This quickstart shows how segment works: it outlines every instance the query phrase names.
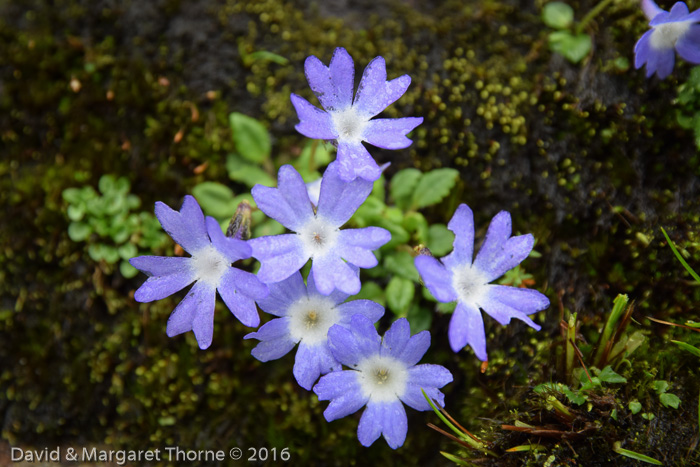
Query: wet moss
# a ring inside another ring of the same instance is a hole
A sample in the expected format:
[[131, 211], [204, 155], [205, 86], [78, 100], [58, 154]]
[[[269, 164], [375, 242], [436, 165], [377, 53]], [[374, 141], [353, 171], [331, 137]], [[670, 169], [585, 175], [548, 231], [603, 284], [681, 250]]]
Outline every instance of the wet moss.
[[[290, 375], [291, 356], [263, 365], [250, 357], [251, 342], [241, 340], [247, 330], [218, 308], [213, 348], [199, 352], [192, 335], [167, 340], [163, 329], [177, 298], [140, 306], [131, 299], [142, 279], [126, 280], [106, 265], [91, 262], [81, 245], [68, 240], [62, 189], [96, 182], [104, 172], [129, 176], [147, 211], [157, 199], [174, 206], [197, 183], [205, 180], [229, 183], [237, 194], [248, 190], [227, 180], [224, 157], [233, 150], [227, 114], [235, 110], [262, 119], [271, 129], [276, 164], [296, 157], [303, 140], [293, 129], [296, 119], [288, 98], [291, 91], [313, 100], [303, 75], [303, 59], [314, 54], [327, 63], [335, 47], [344, 45], [355, 59], [358, 75], [373, 56], [385, 56], [390, 78], [407, 72], [413, 79], [409, 90], [384, 116], [422, 115], [426, 120], [412, 135], [415, 143], [406, 151], [372, 150], [380, 162], [393, 161], [389, 174], [403, 167], [460, 169], [462, 200], [473, 206], [482, 235], [489, 218], [503, 208], [512, 212], [515, 232], [534, 232], [541, 257], [524, 265], [554, 304], [537, 318], [545, 327], [539, 334], [518, 323], [502, 328], [486, 317], [490, 354], [489, 368], [482, 374], [470, 350], [454, 356], [445, 342], [448, 317], [435, 317], [430, 361], [447, 365], [456, 377], [447, 390], [447, 406], [458, 419], [503, 450], [533, 440], [500, 430], [499, 424], [522, 419], [558, 422], [529, 388], [557, 377], [559, 307], [578, 312], [589, 340], [594, 338], [617, 292], [629, 292], [641, 313], [679, 322], [691, 315], [700, 298], [660, 236], [658, 225], [667, 227], [672, 238], [698, 265], [698, 157], [691, 134], [677, 125], [671, 102], [688, 67], [681, 65], [667, 82], [645, 81], [640, 72], [623, 71], [614, 60], [629, 56], [635, 40], [644, 30], [641, 12], [627, 2], [617, 2], [594, 24], [595, 52], [580, 67], [549, 53], [537, 7], [513, 2], [445, 2], [434, 7], [367, 1], [368, 16], [361, 5], [264, 0], [257, 2], [98, 2], [64, 0], [54, 7], [45, 2], [0, 3], [0, 119], [3, 158], [0, 162], [0, 202], [7, 210], [0, 223], [0, 410], [3, 414], [2, 437], [12, 444], [100, 443], [133, 449], [177, 444], [192, 449], [289, 446], [295, 463], [345, 464], [357, 459], [412, 465], [439, 462], [438, 450], [459, 451], [456, 446], [420, 425], [435, 417], [410, 412], [407, 446], [394, 453], [380, 441], [367, 450], [356, 441], [357, 416], [326, 424], [319, 401], [295, 385]], [[551, 441], [543, 453], [503, 454], [498, 465], [560, 465], [574, 460], [583, 465], [630, 465], [611, 450], [610, 439], [673, 464], [698, 459], [691, 447], [697, 428], [697, 362], [665, 344], [674, 332], [644, 322], [649, 345], [632, 360], [626, 387], [600, 393], [614, 402], [580, 414], [597, 428], [585, 442]], [[643, 383], [653, 369], [673, 383], [682, 404], [678, 411], [663, 407]], [[627, 413], [627, 402], [636, 398], [657, 417], [651, 422]], [[425, 212], [431, 222], [447, 222], [453, 206], [446, 204]], [[245, 58], [264, 49], [290, 60], [287, 64]], [[617, 423], [609, 421], [610, 406], [620, 409]], [[575, 11], [586, 12], [594, 2], [580, 1]]]

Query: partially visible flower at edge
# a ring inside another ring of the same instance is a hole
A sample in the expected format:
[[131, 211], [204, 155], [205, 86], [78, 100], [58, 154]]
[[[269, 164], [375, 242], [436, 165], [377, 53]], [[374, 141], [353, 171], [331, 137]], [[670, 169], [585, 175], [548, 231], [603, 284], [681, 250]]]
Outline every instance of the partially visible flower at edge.
[[328, 338], [332, 354], [337, 360], [352, 369], [328, 373], [312, 388], [321, 400], [330, 400], [324, 416], [328, 422], [350, 415], [366, 405], [358, 426], [358, 439], [363, 446], [370, 446], [382, 434], [392, 450], [402, 446], [407, 435], [407, 418], [403, 403], [419, 411], [430, 411], [431, 407], [422, 394], [421, 389], [440, 405], [444, 405], [444, 396], [439, 389], [453, 380], [452, 374], [443, 366], [432, 364], [417, 364], [430, 346], [430, 333], [425, 330], [411, 337], [409, 322], [404, 318], [396, 320], [385, 334], [382, 340], [371, 321], [362, 315], [354, 315], [351, 320], [351, 326], [347, 328], [337, 325], [330, 328]]
[[652, 28], [639, 39], [634, 48], [635, 56], [635, 68], [639, 70], [645, 63], [647, 67], [646, 76], [651, 77], [655, 72], [660, 79], [664, 79], [672, 73], [675, 61], [675, 50], [685, 60], [693, 64], [700, 64], [700, 13], [700, 9], [690, 14], [687, 5], [683, 2], [676, 2], [668, 13], [656, 5], [653, 0], [641, 0], [641, 6], [646, 16], [650, 20], [649, 24]]
[[384, 149], [404, 149], [413, 143], [405, 135], [422, 123], [423, 117], [413, 117], [386, 119], [372, 119], [404, 94], [411, 81], [407, 74], [387, 82], [385, 59], [380, 56], [373, 59], [366, 67], [354, 98], [354, 64], [352, 58], [344, 48], [336, 48], [328, 68], [315, 56], [307, 57], [305, 64], [305, 73], [309, 84], [325, 111], [319, 109], [300, 96], [292, 93], [291, 100], [297, 112], [300, 122], [295, 128], [304, 136], [325, 140], [334, 140], [337, 144], [337, 158], [341, 179], [351, 181], [358, 177], [371, 181], [378, 179], [381, 174], [380, 168], [363, 145], [363, 141]]
[[341, 364], [332, 356], [327, 339], [328, 330], [332, 325], [350, 326], [351, 317], [356, 314], [365, 315], [373, 324], [384, 315], [384, 307], [372, 301], [362, 299], [344, 302], [350, 296], [337, 290], [326, 296], [320, 294], [316, 288], [311, 273], [305, 285], [300, 272], [296, 272], [286, 280], [268, 285], [271, 293], [265, 298], [257, 302], [262, 310], [278, 317], [264, 324], [258, 331], [246, 335], [245, 339], [255, 338], [261, 341], [251, 352], [254, 357], [264, 362], [280, 358], [285, 355], [298, 343], [293, 370], [294, 377], [302, 388], [310, 390], [321, 374], [341, 370]]
[[187, 195], [179, 212], [172, 209], [162, 202], [156, 202], [155, 214], [164, 229], [192, 257], [175, 257], [141, 256], [130, 259], [131, 265], [148, 275], [148, 279], [136, 292], [134, 297], [137, 302], [150, 302], [164, 298], [195, 282], [183, 300], [178, 304], [168, 320], [166, 331], [169, 337], [193, 330], [200, 348], [205, 349], [211, 345], [213, 337], [215, 303], [217, 291], [236, 318], [246, 326], [256, 327], [261, 323], [254, 300], [265, 298], [268, 293], [267, 286], [259, 281], [255, 275], [232, 266], [233, 262], [251, 257], [252, 248], [243, 241], [224, 236], [219, 224], [212, 216], [206, 218], [194, 197]]
[[452, 252], [439, 261], [433, 257], [422, 255], [415, 258], [414, 262], [426, 287], [439, 302], [459, 302], [450, 321], [448, 332], [449, 341], [453, 351], [458, 352], [466, 345], [470, 345], [478, 358], [483, 361], [487, 360], [485, 328], [480, 308], [504, 326], [513, 318], [520, 319], [536, 330], [541, 328], [527, 316], [550, 306], [548, 298], [539, 291], [502, 285], [488, 284], [521, 263], [528, 256], [534, 245], [534, 237], [530, 234], [511, 237], [511, 220], [509, 212], [501, 211], [492, 220], [481, 248], [473, 262], [474, 238], [473, 212], [466, 204], [461, 204], [447, 226], [455, 235]]
[[340, 230], [371, 192], [373, 183], [362, 179], [357, 179], [351, 182], [343, 182], [338, 173], [338, 165], [334, 162], [328, 166], [322, 178], [318, 206], [315, 212], [308, 195], [306, 186], [301, 176], [291, 165], [280, 167], [278, 174], [278, 188], [256, 185], [252, 190], [253, 197], [259, 209], [295, 233], [261, 237], [249, 240], [248, 244], [252, 247], [252, 255], [262, 263], [257, 277], [266, 284], [282, 281], [300, 269], [308, 260], [312, 259], [311, 273], [318, 291], [326, 296], [336, 288], [349, 295], [359, 293], [361, 286], [359, 279], [349, 264], [362, 268], [371, 268], [377, 265], [377, 260], [372, 251], [387, 243], [391, 238], [389, 231], [378, 227]]

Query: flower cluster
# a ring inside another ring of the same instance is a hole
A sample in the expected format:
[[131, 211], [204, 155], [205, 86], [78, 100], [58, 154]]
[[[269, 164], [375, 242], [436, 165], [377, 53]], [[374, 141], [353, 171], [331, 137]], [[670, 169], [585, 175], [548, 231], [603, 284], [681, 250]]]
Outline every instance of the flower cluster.
[[404, 149], [413, 142], [405, 136], [423, 122], [423, 118], [412, 117], [393, 119], [372, 119], [404, 94], [412, 81], [407, 74], [388, 82], [385, 60], [380, 56], [372, 60], [364, 71], [356, 94], [353, 99], [355, 69], [353, 60], [344, 48], [336, 48], [328, 68], [315, 56], [308, 57], [305, 63], [305, 71], [308, 82], [325, 111], [320, 110], [298, 95], [291, 93], [291, 100], [297, 112], [300, 122], [296, 127], [297, 131], [310, 138], [334, 141], [337, 146], [337, 159], [341, 179], [351, 181], [358, 177], [370, 181], [377, 181], [382, 171], [362, 143], [363, 141], [384, 149]]
[[673, 70], [675, 59], [675, 50], [685, 60], [694, 64], [700, 64], [700, 9], [690, 13], [687, 5], [683, 2], [676, 2], [669, 12], [663, 10], [656, 5], [653, 0], [642, 0], [641, 4], [643, 12], [648, 19], [650, 28], [638, 41], [635, 46], [635, 67], [639, 69], [646, 64], [646, 76], [651, 77], [655, 72], [661, 80], [670, 75]]
[[527, 316], [550, 306], [548, 298], [536, 290], [489, 284], [509, 270], [515, 267], [528, 256], [534, 246], [534, 238], [531, 234], [511, 237], [511, 219], [509, 213], [502, 211], [494, 217], [488, 229], [483, 245], [474, 259], [474, 230], [473, 213], [467, 205], [461, 204], [447, 226], [455, 235], [452, 252], [439, 261], [431, 256], [419, 256], [415, 258], [415, 264], [426, 286], [439, 302], [458, 302], [450, 323], [448, 333], [450, 345], [456, 353], [466, 345], [470, 345], [478, 358], [483, 361], [487, 360], [485, 331], [480, 308], [504, 326], [513, 318], [520, 319], [537, 330], [541, 328]]
[[[367, 67], [353, 100], [354, 64], [345, 49], [338, 48], [327, 68], [316, 57], [308, 57], [305, 66], [307, 77], [325, 112], [293, 94], [291, 98], [301, 120], [296, 129], [307, 136], [335, 141], [338, 147], [337, 160], [328, 166], [319, 183], [307, 184], [290, 164], [280, 167], [276, 187], [254, 186], [251, 193], [260, 211], [289, 229], [289, 233], [248, 239], [236, 230], [234, 221], [225, 236], [215, 218], [205, 217], [195, 199], [187, 195], [179, 212], [156, 202], [155, 214], [166, 231], [191, 257], [135, 257], [130, 263], [150, 277], [135, 293], [135, 300], [146, 303], [166, 297], [195, 282], [193, 287], [174, 310], [167, 324], [168, 337], [192, 330], [202, 350], [212, 343], [216, 291], [242, 324], [256, 328], [260, 323], [257, 307], [275, 317], [244, 338], [259, 340], [251, 354], [263, 363], [283, 357], [298, 345], [292, 373], [300, 386], [331, 402], [323, 413], [328, 422], [353, 413], [366, 406], [358, 425], [358, 440], [367, 447], [382, 435], [392, 449], [403, 445], [408, 430], [404, 404], [422, 412], [431, 408], [422, 391], [442, 406], [445, 398], [440, 389], [454, 379], [442, 365], [418, 364], [431, 344], [428, 330], [411, 335], [409, 322], [404, 318], [396, 320], [381, 338], [374, 326], [384, 314], [384, 307], [370, 300], [350, 298], [361, 290], [359, 268], [373, 268], [378, 262], [373, 252], [392, 240], [390, 232], [380, 227], [341, 229], [366, 200], [383, 169], [376, 164], [361, 142], [389, 149], [405, 148], [412, 143], [405, 135], [422, 122], [422, 118], [371, 119], [403, 94], [411, 81], [407, 75], [387, 82], [384, 58], [376, 57]], [[514, 316], [539, 329], [528, 315], [548, 307], [548, 299], [538, 291], [488, 284], [524, 260], [534, 246], [532, 235], [511, 237], [510, 214], [501, 211], [493, 220], [478, 256], [472, 261], [474, 234], [472, 211], [461, 204], [448, 226], [455, 234], [454, 251], [439, 262], [431, 256], [418, 256], [414, 262], [427, 287], [439, 301], [459, 301], [448, 330], [450, 345], [456, 352], [469, 343], [479, 358], [486, 360], [485, 333], [479, 307], [505, 325]], [[234, 263], [251, 257], [261, 262], [257, 276], [239, 269]], [[305, 283], [301, 270], [310, 260], [311, 266]]]

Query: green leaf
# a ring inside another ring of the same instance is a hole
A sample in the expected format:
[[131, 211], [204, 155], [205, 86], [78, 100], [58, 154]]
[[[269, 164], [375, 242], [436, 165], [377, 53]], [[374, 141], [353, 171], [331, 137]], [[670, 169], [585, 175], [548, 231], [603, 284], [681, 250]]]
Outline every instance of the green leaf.
[[387, 285], [386, 292], [387, 306], [398, 316], [406, 316], [407, 313], [415, 292], [415, 288], [413, 282], [402, 277], [394, 276]]
[[559, 31], [549, 34], [549, 45], [551, 50], [562, 55], [568, 60], [574, 64], [579, 62], [586, 57], [592, 48], [592, 41], [590, 36], [586, 34], [573, 34], [567, 31]]
[[414, 303], [410, 308], [406, 317], [410, 323], [411, 334], [416, 334], [422, 331], [430, 329], [432, 322], [432, 313], [428, 309], [421, 307]]
[[106, 194], [111, 192], [115, 190], [116, 186], [116, 181], [114, 176], [110, 174], [106, 174], [101, 177], [98, 183], [99, 190], [102, 194]]
[[420, 243], [424, 243], [427, 242], [428, 232], [428, 225], [424, 216], [419, 212], [412, 212], [405, 213], [402, 223], [402, 226], [410, 233], [414, 233]]
[[274, 53], [263, 50], [259, 50], [251, 53], [247, 55], [247, 59], [252, 60], [261, 60], [270, 61], [276, 63], [280, 65], [285, 65], [289, 63], [288, 59], [284, 57]]
[[662, 232], [668, 244], [679, 261], [690, 275], [700, 284], [700, 277], [689, 265], [682, 256], [677, 249], [674, 244], [670, 239], [665, 230], [661, 227]]
[[68, 227], [68, 235], [71, 240], [75, 242], [81, 242], [88, 238], [92, 232], [92, 228], [88, 224], [80, 222], [71, 222]]
[[104, 245], [100, 244], [90, 244], [88, 247], [88, 254], [92, 260], [98, 262], [102, 260], [104, 255], [103, 251], [104, 249]]
[[206, 214], [219, 219], [230, 218], [234, 213], [237, 206], [234, 203], [234, 194], [232, 190], [223, 184], [215, 182], [203, 182], [192, 188], [192, 193]]
[[81, 195], [82, 191], [78, 188], [68, 188], [62, 191], [62, 198], [67, 202], [71, 204], [75, 204], [79, 203], [82, 199]]
[[669, 393], [662, 393], [659, 397], [662, 404], [666, 407], [671, 407], [677, 409], [681, 401], [676, 395]]
[[[613, 450], [619, 454], [636, 460], [648, 463], [655, 465], [663, 465], [663, 463], [655, 459], [645, 455], [632, 451], [625, 449], [621, 448], [621, 442], [616, 441], [613, 446]], [[643, 414], [642, 417], [649, 419], [653, 419], [653, 414]], [[651, 418], [644, 417], [644, 415], [651, 415]]]
[[650, 421], [654, 419], [655, 417], [656, 416], [652, 413], [642, 413], [641, 416], [646, 420]]
[[412, 207], [418, 209], [439, 203], [446, 197], [454, 186], [460, 173], [456, 169], [448, 168], [442, 168], [433, 170], [423, 175], [418, 182], [413, 193], [412, 200]]
[[372, 281], [364, 281], [361, 289], [359, 293], [353, 296], [353, 300], [362, 299], [372, 300], [384, 306], [385, 304], [385, 294], [383, 289], [376, 283]]
[[279, 235], [285, 232], [285, 227], [283, 226], [273, 219], [269, 219], [258, 225], [253, 228], [253, 237], [255, 238], [265, 236]]
[[113, 264], [120, 260], [118, 249], [116, 247], [105, 245], [103, 245], [102, 255], [104, 259], [108, 264]]
[[237, 149], [241, 156], [250, 162], [259, 163], [263, 162], [269, 157], [271, 149], [270, 135], [264, 125], [257, 120], [237, 112], [234, 112], [229, 115], [229, 120], [233, 133], [233, 139]]
[[618, 374], [613, 371], [610, 365], [608, 365], [598, 374], [598, 378], [603, 382], [610, 383], [626, 383], [627, 379]]
[[420, 170], [413, 168], [408, 168], [398, 172], [391, 178], [390, 187], [390, 194], [397, 206], [405, 210], [409, 207], [413, 191], [419, 180], [423, 175]]
[[417, 269], [415, 268], [413, 256], [409, 252], [403, 251], [396, 252], [388, 252], [384, 258], [383, 266], [390, 272], [396, 275], [415, 282], [419, 282], [420, 278]]
[[139, 271], [131, 265], [128, 261], [125, 260], [120, 262], [119, 268], [121, 275], [125, 278], [129, 279], [134, 277], [137, 275]]
[[85, 208], [84, 204], [80, 203], [81, 204], [73, 204], [69, 205], [66, 212], [69, 219], [76, 222], [82, 220], [85, 214]]
[[251, 164], [245, 161], [241, 158], [233, 154], [228, 154], [226, 162], [226, 167], [229, 176], [232, 180], [244, 183], [249, 187], [252, 187], [257, 184], [268, 186], [276, 186], [276, 181], [260, 167], [257, 165]]
[[672, 340], [670, 341], [674, 343], [677, 345], [681, 348], [686, 350], [696, 356], [700, 358], [700, 349], [684, 342]]
[[663, 380], [657, 380], [652, 382], [652, 389], [658, 394], [662, 394], [666, 392], [668, 390], [669, 386], [668, 382]]
[[443, 256], [451, 251], [454, 240], [454, 234], [443, 224], [432, 224], [428, 231], [428, 237], [427, 246], [433, 255], [438, 256]]
[[545, 24], [550, 27], [556, 29], [566, 29], [572, 25], [574, 18], [574, 11], [572, 7], [562, 2], [550, 2], [543, 7], [542, 18]]
[[136, 256], [138, 253], [137, 247], [132, 243], [127, 243], [120, 246], [117, 251], [120, 257], [124, 260], [128, 260]]
[[640, 412], [642, 408], [642, 404], [636, 400], [634, 401], [629, 402], [628, 407], [632, 414], [636, 414]]
[[369, 196], [377, 199], [384, 203], [386, 197], [385, 188], [386, 180], [383, 174], [373, 183], [373, 188]]

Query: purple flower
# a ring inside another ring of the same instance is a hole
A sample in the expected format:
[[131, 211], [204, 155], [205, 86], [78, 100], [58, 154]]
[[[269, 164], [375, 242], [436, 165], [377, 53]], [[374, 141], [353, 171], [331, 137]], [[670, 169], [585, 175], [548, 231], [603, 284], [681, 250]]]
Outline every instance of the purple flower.
[[661, 80], [670, 75], [673, 69], [675, 58], [674, 48], [684, 60], [694, 64], [700, 64], [700, 13], [700, 9], [690, 14], [685, 2], [676, 2], [668, 13], [659, 7], [651, 0], [642, 0], [642, 9], [649, 20], [649, 24], [652, 28], [643, 35], [635, 45], [635, 67], [639, 70], [646, 62], [647, 70], [646, 76], [651, 77], [655, 72]]
[[259, 360], [265, 362], [279, 358], [287, 354], [298, 342], [299, 346], [296, 354], [293, 372], [298, 384], [309, 391], [320, 375], [335, 371], [341, 370], [341, 365], [332, 355], [327, 342], [328, 329], [334, 325], [349, 326], [351, 317], [356, 314], [365, 315], [373, 324], [384, 314], [384, 307], [370, 300], [356, 300], [343, 303], [349, 296], [337, 290], [328, 296], [320, 295], [315, 286], [312, 275], [308, 276], [308, 285], [305, 286], [300, 272], [296, 272], [286, 280], [269, 285], [270, 293], [265, 299], [258, 301], [258, 305], [266, 312], [279, 317], [265, 324], [256, 332], [248, 334], [245, 339], [254, 338], [261, 341], [252, 351], [252, 355]]
[[215, 301], [217, 290], [232, 313], [246, 326], [257, 327], [260, 321], [255, 301], [268, 295], [267, 286], [259, 281], [255, 275], [232, 267], [232, 262], [251, 257], [251, 248], [243, 241], [225, 237], [217, 221], [211, 217], [205, 218], [195, 198], [186, 195], [179, 213], [160, 201], [155, 204], [155, 214], [164, 229], [192, 257], [170, 257], [144, 256], [132, 258], [129, 263], [149, 276], [147, 280], [135, 293], [135, 300], [139, 302], [150, 302], [164, 298], [195, 282], [186, 296], [177, 306], [169, 318], [166, 330], [169, 337], [193, 330], [200, 348], [205, 349], [211, 345], [213, 333]]
[[409, 323], [404, 317], [395, 321], [382, 339], [369, 319], [356, 314], [351, 320], [351, 327], [347, 328], [337, 325], [330, 328], [328, 338], [332, 354], [337, 360], [352, 369], [330, 373], [322, 377], [313, 389], [320, 399], [332, 401], [324, 412], [325, 419], [330, 422], [353, 413], [366, 405], [358, 427], [358, 438], [362, 445], [369, 447], [382, 434], [392, 450], [402, 446], [407, 435], [407, 419], [403, 403], [419, 411], [430, 411], [431, 407], [421, 393], [422, 389], [442, 406], [444, 402], [444, 395], [437, 389], [454, 380], [451, 373], [440, 365], [428, 364], [416, 365], [430, 346], [430, 335], [428, 331], [423, 331], [411, 337]]
[[363, 141], [384, 149], [404, 149], [413, 142], [405, 136], [422, 122], [424, 118], [371, 119], [402, 96], [410, 84], [411, 79], [407, 74], [387, 82], [385, 61], [381, 56], [374, 58], [365, 69], [356, 94], [353, 101], [354, 81], [354, 63], [345, 48], [336, 48], [328, 68], [315, 56], [307, 57], [305, 64], [305, 73], [311, 88], [318, 98], [325, 112], [320, 110], [298, 95], [291, 93], [291, 100], [297, 112], [300, 122], [295, 129], [307, 137], [335, 141], [338, 147], [337, 154], [341, 179], [351, 181], [358, 177], [371, 181], [378, 179], [382, 171], [363, 145]]
[[296, 233], [250, 239], [248, 243], [252, 248], [252, 255], [262, 263], [258, 276], [265, 284], [282, 281], [300, 269], [309, 259], [313, 260], [311, 271], [315, 285], [321, 294], [328, 295], [336, 288], [348, 295], [354, 295], [360, 291], [361, 285], [358, 277], [349, 264], [362, 268], [370, 268], [377, 265], [377, 260], [372, 251], [390, 241], [391, 235], [387, 230], [377, 227], [340, 230], [371, 192], [373, 184], [361, 178], [348, 183], [340, 179], [337, 163], [331, 163], [322, 177], [318, 206], [315, 210], [310, 200], [303, 179], [291, 165], [282, 166], [278, 173], [278, 189], [257, 185], [251, 190], [258, 207], [267, 215]]
[[415, 258], [415, 264], [426, 286], [439, 302], [458, 302], [449, 326], [448, 334], [451, 347], [456, 353], [466, 345], [470, 345], [479, 359], [483, 361], [487, 360], [485, 330], [480, 308], [504, 326], [514, 317], [518, 318], [537, 330], [541, 328], [526, 316], [549, 307], [549, 299], [536, 290], [489, 284], [517, 265], [528, 256], [534, 245], [534, 237], [530, 234], [511, 237], [511, 219], [508, 212], [502, 211], [494, 217], [488, 229], [483, 245], [473, 261], [474, 239], [473, 213], [466, 204], [461, 204], [447, 226], [455, 235], [452, 252], [439, 261], [431, 256], [419, 256]]

